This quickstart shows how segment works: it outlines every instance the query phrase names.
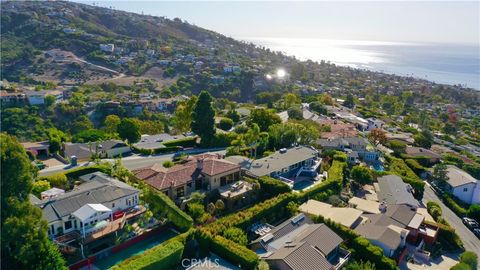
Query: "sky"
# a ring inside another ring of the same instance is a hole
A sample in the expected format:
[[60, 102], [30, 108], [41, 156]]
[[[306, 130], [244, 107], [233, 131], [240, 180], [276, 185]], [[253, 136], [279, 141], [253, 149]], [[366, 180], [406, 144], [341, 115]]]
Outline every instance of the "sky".
[[[213, 1], [209, 2], [199, 1], [188, 2], [182, 1], [113, 1], [95, 1], [98, 5], [133, 12], [172, 18], [178, 17], [198, 26], [221, 33], [228, 36], [238, 38], [257, 37], [266, 38], [313, 38], [326, 39], [407, 42], [448, 43], [457, 43], [480, 44], [480, 1], [463, 2], [455, 1], [442, 1], [430, 2], [408, 1], [395, 2], [391, 1], [352, 2], [342, 1], [330, 2], [326, 1], [316, 2], [281, 2], [269, 1], [263, 2], [245, 1], [241, 2], [231, 1]], [[92, 5], [93, 1], [75, 0], [75, 1]]]

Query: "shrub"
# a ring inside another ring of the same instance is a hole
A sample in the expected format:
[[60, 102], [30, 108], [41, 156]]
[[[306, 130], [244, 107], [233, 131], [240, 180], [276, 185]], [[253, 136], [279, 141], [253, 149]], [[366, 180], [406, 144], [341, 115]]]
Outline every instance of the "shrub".
[[113, 267], [112, 269], [117, 270], [138, 269], [167, 270], [175, 268], [180, 262], [182, 258], [184, 248], [184, 244], [186, 235], [179, 235], [159, 245], [147, 250], [142, 254], [131, 257], [119, 264]]
[[233, 227], [226, 229], [223, 233], [223, 237], [236, 243], [241, 245], [246, 246], [248, 242], [247, 236], [244, 231], [240, 229], [235, 227]]
[[35, 196], [40, 197], [41, 193], [42, 192], [47, 190], [50, 189], [50, 184], [48, 181], [42, 180], [38, 180], [34, 182], [33, 181], [32, 188], [32, 192]]
[[347, 155], [344, 153], [336, 152], [338, 153], [334, 154], [333, 158], [334, 160], [342, 162], [346, 162], [347, 160]]
[[354, 166], [351, 170], [350, 175], [351, 179], [363, 185], [364, 184], [368, 184], [372, 182], [373, 180], [372, 175], [371, 177], [370, 171], [367, 167], [363, 166]]
[[471, 268], [473, 270], [477, 269], [478, 257], [476, 253], [469, 251], [465, 251], [467, 252], [462, 253], [460, 257], [460, 262], [469, 265]]
[[432, 216], [434, 220], [437, 220], [442, 214], [442, 210], [439, 204], [433, 201], [429, 201], [428, 203], [427, 201], [427, 209], [428, 213]]
[[168, 160], [162, 163], [163, 167], [168, 168], [173, 167], [174, 165], [174, 163], [172, 161]]
[[168, 196], [161, 192], [158, 192], [150, 188], [146, 188], [144, 192], [144, 199], [149, 205], [150, 210], [155, 214], [157, 218], [162, 217], [160, 216], [165, 215], [170, 222], [181, 231], [185, 232], [193, 226], [193, 222], [192, 218], [185, 213], [175, 205], [175, 204]]
[[50, 184], [50, 186], [58, 188], [65, 189], [67, 184], [67, 177], [65, 174], [59, 173], [60, 174], [56, 174], [48, 176], [43, 177], [39, 177], [39, 180], [44, 180], [49, 182]]
[[405, 162], [415, 173], [420, 173], [424, 171], [426, 169], [423, 166], [419, 164], [416, 160], [412, 159], [406, 159]]
[[200, 219], [205, 213], [205, 209], [203, 205], [199, 203], [190, 203], [187, 205], [188, 211], [188, 212], [192, 218], [198, 222]]
[[163, 143], [164, 146], [169, 147], [179, 146], [184, 147], [192, 147], [196, 146], [196, 143], [197, 137], [188, 137], [180, 139], [170, 141]]
[[449, 207], [457, 216], [461, 217], [465, 216], [467, 212], [467, 210], [460, 205], [455, 199], [448, 194], [446, 193], [442, 193], [442, 200], [448, 208]]
[[282, 193], [287, 193], [291, 191], [291, 189], [285, 182], [272, 178], [268, 176], [262, 176], [255, 180], [260, 184], [261, 193], [260, 191], [260, 195], [262, 199], [263, 200], [268, 199], [276, 196]]
[[449, 269], [452, 270], [474, 270], [476, 269], [472, 269], [468, 264], [461, 262], [458, 263]]
[[218, 126], [220, 129], [227, 131], [231, 129], [233, 127], [234, 123], [232, 119], [228, 118], [222, 118], [219, 123]]

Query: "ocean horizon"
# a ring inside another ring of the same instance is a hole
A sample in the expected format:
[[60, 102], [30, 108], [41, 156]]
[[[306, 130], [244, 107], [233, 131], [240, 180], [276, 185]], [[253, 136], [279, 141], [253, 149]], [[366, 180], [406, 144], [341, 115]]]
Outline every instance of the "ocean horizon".
[[448, 44], [426, 43], [398, 42], [320, 39], [298, 38], [270, 38], [248, 37], [237, 37], [237, 39], [248, 42], [293, 56], [300, 60], [325, 61], [338, 65], [404, 76], [410, 76], [442, 84], [459, 85], [480, 90], [480, 45], [466, 44]]

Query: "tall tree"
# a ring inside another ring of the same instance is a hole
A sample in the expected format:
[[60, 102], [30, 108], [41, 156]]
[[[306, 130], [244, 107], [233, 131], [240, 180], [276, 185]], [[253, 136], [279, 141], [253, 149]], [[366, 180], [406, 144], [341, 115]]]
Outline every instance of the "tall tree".
[[345, 101], [344, 101], [343, 105], [348, 108], [353, 108], [355, 105], [354, 99], [353, 95], [349, 93], [346, 97]]
[[251, 127], [254, 123], [258, 125], [260, 129], [260, 131], [267, 131], [271, 125], [281, 123], [281, 118], [276, 114], [270, 110], [263, 108], [256, 108], [251, 111], [249, 118], [246, 123]]
[[121, 139], [129, 141], [127, 142], [131, 144], [138, 142], [140, 140], [141, 136], [140, 132], [140, 128], [138, 124], [134, 119], [124, 118], [120, 123], [117, 128], [117, 131]]
[[212, 98], [210, 94], [206, 91], [202, 91], [199, 96], [198, 100], [195, 105], [192, 115], [191, 130], [196, 134], [200, 136], [202, 145], [206, 146], [211, 145], [214, 138], [215, 132], [215, 123], [214, 119], [215, 113], [211, 104]]
[[189, 100], [178, 102], [177, 105], [173, 118], [174, 125], [177, 130], [181, 132], [186, 132], [190, 130], [190, 128], [192, 120], [192, 116], [193, 110], [198, 99], [196, 96], [192, 96]]
[[1, 254], [2, 258], [1, 263], [1, 268], [6, 269], [66, 269], [64, 261], [59, 252], [52, 242], [47, 238], [47, 223], [42, 218], [42, 213], [40, 209], [35, 206], [31, 205], [28, 196], [32, 190], [32, 184], [35, 171], [28, 158], [25, 151], [15, 138], [5, 134], [0, 134], [1, 179], [1, 212], [2, 216], [1, 223]]
[[107, 132], [112, 133], [113, 133], [117, 132], [117, 128], [121, 121], [120, 117], [117, 116], [112, 114], [107, 116], [104, 121], [104, 125]]
[[373, 129], [372, 129], [368, 135], [368, 138], [370, 142], [376, 146], [376, 145], [381, 144], [385, 144], [387, 141], [386, 133], [381, 129], [375, 128]]

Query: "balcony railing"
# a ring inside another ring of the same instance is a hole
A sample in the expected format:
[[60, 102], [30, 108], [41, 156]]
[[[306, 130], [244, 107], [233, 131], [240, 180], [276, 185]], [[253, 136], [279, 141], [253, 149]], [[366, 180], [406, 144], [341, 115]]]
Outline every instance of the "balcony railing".
[[338, 259], [338, 261], [336, 265], [335, 264], [335, 269], [341, 269], [348, 261], [351, 254], [350, 252], [342, 248], [339, 248], [337, 255]]

